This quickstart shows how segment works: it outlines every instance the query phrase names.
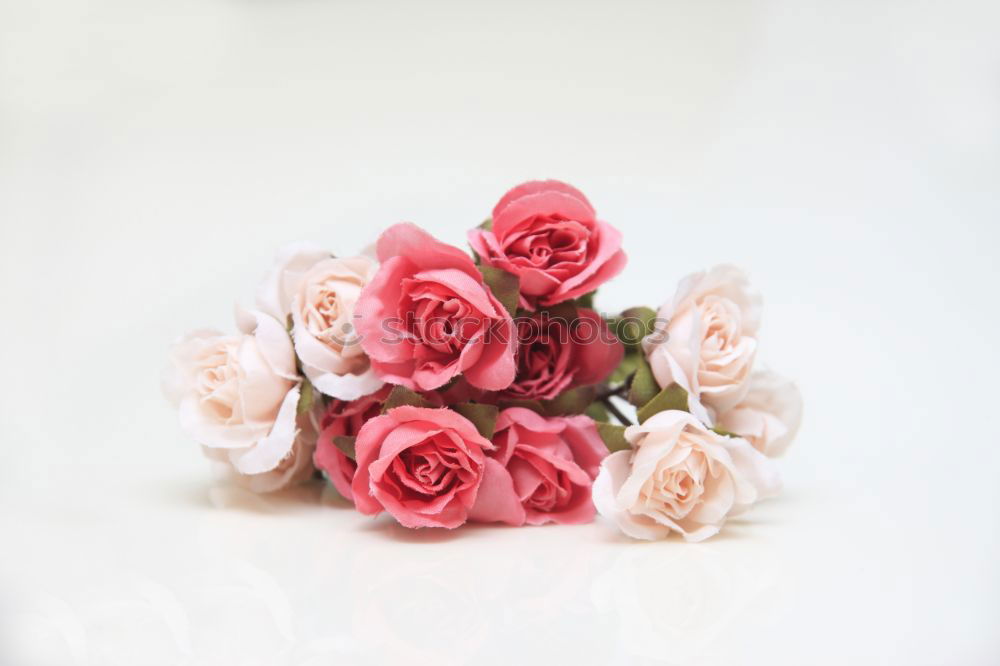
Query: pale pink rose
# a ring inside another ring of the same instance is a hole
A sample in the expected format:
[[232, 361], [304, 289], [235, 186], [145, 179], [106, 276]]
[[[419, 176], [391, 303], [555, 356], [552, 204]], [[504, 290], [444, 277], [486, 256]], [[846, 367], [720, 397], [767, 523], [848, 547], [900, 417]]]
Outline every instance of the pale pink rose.
[[384, 401], [392, 387], [386, 386], [379, 391], [349, 402], [335, 399], [328, 404], [320, 419], [320, 431], [314, 457], [315, 466], [322, 470], [341, 495], [347, 499], [353, 501], [351, 486], [357, 467], [357, 463], [346, 456], [334, 443], [334, 437], [341, 436], [355, 437], [368, 420], [379, 415]]
[[310, 480], [314, 475], [313, 456], [317, 438], [316, 410], [297, 416], [298, 431], [290, 451], [273, 470], [255, 474], [244, 474], [237, 471], [229, 457], [228, 450], [202, 446], [202, 451], [207, 458], [222, 463], [227, 472], [226, 477], [235, 483], [257, 493], [269, 493]]
[[[502, 499], [508, 496], [503, 490], [495, 491], [492, 486], [509, 482], [509, 477], [499, 463], [485, 454], [494, 446], [480, 435], [472, 423], [457, 413], [446, 408], [427, 408], [399, 406], [369, 420], [362, 426], [355, 443], [358, 468], [351, 485], [355, 505], [362, 513], [373, 515], [385, 510], [404, 526], [412, 528], [427, 527], [455, 528], [466, 522], [479, 494]], [[507, 510], [502, 505], [481, 506], [484, 515]]]
[[557, 315], [550, 317], [547, 312], [536, 313], [529, 317], [521, 317], [517, 320], [519, 344], [517, 359], [518, 370], [514, 381], [501, 395], [507, 398], [529, 400], [538, 399], [551, 400], [567, 389], [599, 383], [606, 379], [622, 360], [624, 349], [621, 343], [612, 335], [603, 319], [595, 311], [581, 308], [578, 312], [579, 318], [571, 322]]
[[797, 433], [802, 418], [802, 396], [794, 383], [770, 371], [758, 370], [751, 375], [749, 392], [738, 405], [720, 415], [715, 422], [723, 429], [736, 434], [750, 442], [757, 450], [769, 457], [779, 456], [788, 448]]
[[259, 475], [274, 470], [291, 456], [299, 429], [296, 412], [299, 400], [301, 379], [297, 372], [292, 342], [284, 326], [274, 318], [261, 312], [241, 312], [236, 313], [240, 335], [226, 335], [206, 330], [196, 331], [180, 339], [172, 348], [168, 367], [164, 374], [164, 392], [178, 408], [182, 430], [205, 447], [219, 450], [213, 457], [223, 457], [242, 475]]
[[592, 291], [624, 269], [626, 258], [621, 248], [621, 233], [610, 225], [597, 219], [593, 207], [580, 191], [560, 181], [549, 180], [523, 183], [507, 192], [494, 208], [490, 230], [475, 229], [469, 232], [469, 242], [486, 265], [495, 266], [519, 276], [522, 306], [533, 310], [537, 305], [546, 306], [577, 298]]
[[643, 347], [657, 382], [662, 388], [676, 382], [688, 392], [690, 411], [704, 422], [711, 423], [714, 416], [734, 406], [746, 395], [757, 346], [756, 337], [760, 322], [761, 302], [759, 294], [751, 288], [745, 274], [735, 266], [721, 265], [708, 270], [690, 275], [682, 280], [672, 301], [662, 306], [657, 314], [659, 320], [658, 329], [644, 340]]
[[419, 391], [436, 390], [461, 373], [473, 387], [488, 390], [499, 390], [507, 387], [514, 378], [516, 341], [511, 316], [487, 287], [470, 257], [457, 248], [441, 243], [413, 224], [396, 224], [384, 232], [377, 242], [377, 253], [381, 266], [370, 283], [364, 288], [356, 307], [356, 325], [364, 350], [372, 360], [373, 367], [383, 380]]
[[279, 251], [274, 266], [259, 288], [257, 297], [258, 307], [285, 323], [290, 318], [295, 349], [304, 373], [316, 389], [325, 394], [343, 400], [352, 400], [378, 390], [384, 384], [376, 375], [363, 351], [354, 328], [354, 308], [362, 290], [377, 270], [377, 264], [370, 256], [335, 257], [313, 245], [300, 243], [287, 246]]
[[640, 425], [627, 427], [625, 436], [633, 448], [613, 453], [605, 459], [593, 487], [593, 496], [598, 512], [614, 521], [625, 534], [634, 538], [652, 540], [665, 537], [671, 532], [678, 532], [688, 541], [700, 541], [717, 533], [727, 518], [743, 512], [759, 500], [776, 494], [779, 483], [771, 462], [743, 439], [715, 434], [688, 412], [671, 410], [655, 414]]
[[[607, 449], [599, 435], [592, 419], [583, 415], [563, 417], [544, 417], [528, 409], [515, 407], [500, 412], [493, 441], [497, 448], [489, 454], [503, 465], [511, 480], [510, 484], [496, 484], [494, 488], [507, 490], [508, 498], [503, 500], [493, 497], [488, 517], [515, 525], [527, 524], [538, 525], [546, 523], [577, 524], [592, 522], [595, 512], [591, 496], [591, 485], [598, 472], [601, 460], [607, 455]], [[474, 520], [481, 520], [479, 502], [470, 516]], [[496, 506], [511, 507], [516, 505], [519, 510], [495, 511]]]

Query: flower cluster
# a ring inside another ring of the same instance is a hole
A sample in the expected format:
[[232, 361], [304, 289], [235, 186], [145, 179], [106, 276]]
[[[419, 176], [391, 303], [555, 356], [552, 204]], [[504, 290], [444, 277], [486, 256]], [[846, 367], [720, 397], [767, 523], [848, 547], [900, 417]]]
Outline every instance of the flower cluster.
[[322, 476], [363, 515], [389, 514], [403, 526], [455, 528], [469, 521], [521, 525], [588, 523], [599, 511], [632, 537], [654, 539], [676, 531], [691, 541], [715, 534], [726, 519], [777, 491], [777, 478], [769, 459], [787, 448], [798, 426], [802, 402], [794, 385], [755, 367], [761, 300], [738, 269], [725, 265], [683, 279], [674, 297], [658, 310], [639, 306], [610, 317], [593, 310], [594, 291], [625, 268], [620, 231], [600, 219], [583, 193], [558, 181], [533, 181], [514, 188], [500, 199], [488, 220], [468, 233], [472, 254], [438, 240], [412, 223], [395, 224], [382, 233], [371, 252], [343, 257], [309, 244], [284, 247], [258, 289], [253, 310], [237, 309], [235, 335], [200, 329], [175, 342], [164, 378], [164, 391], [177, 407], [182, 429], [239, 482], [264, 493]]

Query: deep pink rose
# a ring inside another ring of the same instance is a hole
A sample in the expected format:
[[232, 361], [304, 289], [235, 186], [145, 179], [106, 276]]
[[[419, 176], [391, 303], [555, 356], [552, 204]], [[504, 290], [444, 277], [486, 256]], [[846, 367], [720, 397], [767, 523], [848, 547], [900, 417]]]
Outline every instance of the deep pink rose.
[[320, 424], [321, 428], [314, 457], [315, 466], [322, 470], [341, 495], [347, 499], [353, 501], [351, 486], [357, 467], [356, 463], [345, 455], [333, 442], [335, 436], [357, 436], [365, 422], [379, 415], [383, 402], [391, 390], [391, 386], [386, 386], [377, 392], [352, 401], [332, 400], [324, 411]]
[[495, 447], [479, 433], [470, 421], [450, 409], [400, 406], [367, 421], [357, 436], [356, 447], [358, 469], [352, 484], [355, 505], [362, 513], [374, 515], [386, 510], [406, 527], [456, 527], [466, 522], [474, 505], [479, 504], [477, 515], [483, 520], [502, 520], [510, 509], [499, 502], [511, 502], [509, 477], [499, 463], [485, 454]]
[[472, 386], [487, 390], [501, 390], [511, 384], [515, 371], [514, 355], [516, 343], [511, 316], [489, 290], [470, 257], [457, 248], [440, 242], [413, 224], [405, 223], [392, 226], [382, 234], [377, 243], [377, 253], [382, 266], [363, 290], [355, 308], [355, 318], [363, 349], [368, 355], [377, 374], [386, 381], [422, 391], [437, 389], [461, 373]]
[[469, 241], [484, 263], [519, 275], [522, 307], [533, 309], [538, 305], [548, 306], [579, 297], [590, 292], [619, 273], [627, 261], [621, 246], [621, 233], [610, 225], [597, 219], [594, 209], [583, 194], [571, 186], [555, 180], [528, 182], [511, 189], [493, 209], [491, 230], [476, 229], [469, 232]]
[[564, 391], [575, 387], [590, 385], [603, 381], [621, 362], [624, 352], [622, 344], [612, 335], [603, 319], [594, 310], [578, 309], [578, 319], [570, 321], [556, 314], [552, 315], [544, 311], [518, 320], [519, 347], [517, 357], [517, 372], [514, 382], [501, 393], [503, 397], [518, 399], [552, 399]]
[[[503, 464], [511, 480], [513, 497], [509, 499], [494, 498], [495, 506], [505, 506], [515, 499], [521, 507], [519, 519], [507, 511], [501, 520], [514, 524], [543, 524], [549, 522], [561, 524], [577, 524], [590, 522], [596, 513], [591, 497], [591, 485], [599, 470], [600, 463], [608, 452], [597, 431], [594, 421], [587, 416], [545, 417], [525, 408], [513, 407], [500, 412], [493, 441], [497, 448], [490, 456]], [[494, 487], [503, 488], [505, 484], [495, 483]]]

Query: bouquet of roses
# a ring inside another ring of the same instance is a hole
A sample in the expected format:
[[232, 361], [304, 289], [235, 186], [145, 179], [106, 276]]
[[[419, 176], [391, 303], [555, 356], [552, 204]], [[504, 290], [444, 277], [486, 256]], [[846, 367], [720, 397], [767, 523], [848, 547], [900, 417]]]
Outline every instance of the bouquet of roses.
[[564, 182], [536, 180], [513, 188], [499, 200], [488, 220], [469, 232], [471, 255], [406, 222], [386, 229], [372, 251], [344, 257], [305, 243], [284, 247], [257, 292], [255, 310], [236, 310], [236, 335], [197, 329], [173, 346], [163, 388], [178, 408], [182, 429], [251, 490], [268, 492], [322, 475], [363, 514], [389, 513], [403, 526], [455, 528], [469, 521], [514, 524], [589, 523], [599, 511], [633, 538], [657, 539], [676, 531], [692, 542], [715, 534], [727, 519], [777, 491], [778, 481], [771, 459], [789, 446], [800, 421], [801, 397], [792, 383], [754, 367], [762, 302], [741, 271], [728, 265], [687, 276], [660, 310], [637, 306], [610, 317], [593, 310], [594, 291], [625, 268], [621, 232], [599, 218], [584, 195]]

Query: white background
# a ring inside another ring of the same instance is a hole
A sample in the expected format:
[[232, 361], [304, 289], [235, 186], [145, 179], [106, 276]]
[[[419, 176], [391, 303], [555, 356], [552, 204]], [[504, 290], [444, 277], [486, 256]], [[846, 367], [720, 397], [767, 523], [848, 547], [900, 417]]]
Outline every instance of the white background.
[[[1000, 9], [994, 1], [913, 2], [377, 3], [296, 0], [0, 2], [0, 433], [0, 664], [463, 664], [559, 663], [796, 664], [1000, 664], [1000, 426], [997, 421], [1000, 180]], [[623, 230], [630, 262], [624, 275], [601, 291], [597, 304], [607, 311], [665, 301], [682, 275], [723, 260], [745, 265], [766, 297], [762, 359], [799, 382], [807, 403], [801, 436], [780, 465], [786, 492], [704, 544], [628, 542], [609, 525], [412, 532], [355, 514], [331, 493], [314, 488], [263, 499], [218, 484], [159, 393], [159, 373], [169, 341], [194, 326], [231, 327], [232, 303], [249, 300], [275, 249], [287, 240], [315, 240], [342, 254], [356, 251], [392, 222], [411, 219], [457, 245], [509, 186], [537, 177], [557, 177], [581, 187], [604, 218]]]

